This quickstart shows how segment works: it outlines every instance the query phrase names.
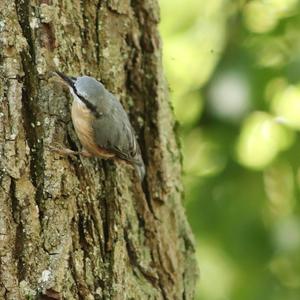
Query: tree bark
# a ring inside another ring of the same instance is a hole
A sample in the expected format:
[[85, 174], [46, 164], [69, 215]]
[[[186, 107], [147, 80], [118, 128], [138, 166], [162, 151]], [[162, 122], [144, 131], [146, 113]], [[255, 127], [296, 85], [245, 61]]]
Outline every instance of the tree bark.
[[[197, 273], [192, 237], [182, 206], [181, 159], [174, 130], [175, 126], [166, 91], [161, 62], [161, 42], [157, 30], [159, 19], [159, 9], [156, 0], [74, 0], [0, 0], [0, 222], [0, 299], [192, 299]], [[71, 99], [68, 92], [48, 74], [55, 69], [75, 76], [80, 74], [91, 75], [102, 81], [109, 91], [117, 95], [129, 114], [140, 144], [147, 171], [145, 180], [142, 186], [137, 180], [132, 169], [126, 165], [94, 158], [74, 157], [62, 157], [52, 151], [48, 146], [58, 143], [75, 150], [81, 148], [73, 128], [70, 116]]]

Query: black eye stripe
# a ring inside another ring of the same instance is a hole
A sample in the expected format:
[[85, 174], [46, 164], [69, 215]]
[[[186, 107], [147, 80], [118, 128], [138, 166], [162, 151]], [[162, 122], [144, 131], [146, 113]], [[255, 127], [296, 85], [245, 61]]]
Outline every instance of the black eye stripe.
[[74, 92], [79, 99], [88, 107], [86, 108], [89, 108], [94, 115], [94, 116], [98, 118], [99, 116], [100, 118], [100, 115], [98, 111], [97, 110], [96, 106], [91, 103], [77, 92], [75, 85], [74, 83], [72, 86], [72, 87], [74, 91]]

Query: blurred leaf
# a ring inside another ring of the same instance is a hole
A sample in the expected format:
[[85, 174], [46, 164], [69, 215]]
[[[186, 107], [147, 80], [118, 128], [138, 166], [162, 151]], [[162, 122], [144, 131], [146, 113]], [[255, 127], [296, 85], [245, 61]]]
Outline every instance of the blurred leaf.
[[160, 0], [162, 21], [160, 26], [164, 43], [164, 64], [170, 87], [175, 114], [181, 124], [184, 160], [184, 180], [188, 216], [197, 240], [197, 249], [202, 276], [197, 289], [196, 300], [298, 300], [300, 294], [299, 229], [300, 217], [300, 140], [297, 132], [300, 128], [300, 89], [298, 85], [300, 76], [300, 0], [209, 0]]

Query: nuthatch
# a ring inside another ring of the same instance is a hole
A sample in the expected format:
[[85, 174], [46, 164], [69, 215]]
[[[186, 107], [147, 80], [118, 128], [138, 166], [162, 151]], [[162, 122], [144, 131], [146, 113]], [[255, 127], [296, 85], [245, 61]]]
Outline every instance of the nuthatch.
[[[74, 99], [71, 113], [72, 119], [76, 133], [84, 149], [79, 153], [88, 156], [97, 156], [106, 159], [114, 159], [123, 161], [133, 165], [142, 181], [145, 174], [145, 168], [138, 143], [135, 136], [135, 133], [131, 125], [127, 114], [121, 104], [104, 86], [104, 85], [92, 77], [87, 76], [75, 77], [69, 77], [60, 72], [57, 71], [53, 72], [57, 75], [67, 84]], [[70, 150], [66, 153], [77, 153]]]

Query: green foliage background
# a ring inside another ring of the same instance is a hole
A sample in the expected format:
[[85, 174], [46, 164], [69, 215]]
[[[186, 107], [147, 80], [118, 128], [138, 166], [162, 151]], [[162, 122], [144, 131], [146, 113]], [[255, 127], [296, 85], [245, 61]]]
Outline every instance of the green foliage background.
[[187, 213], [197, 239], [197, 252], [201, 274], [196, 299], [207, 300], [293, 300], [300, 299], [300, 217], [299, 213], [300, 161], [300, 141], [299, 137], [300, 121], [300, 4], [298, 0], [231, 0], [160, 0], [162, 21], [161, 29], [164, 45], [164, 63], [175, 114], [180, 123], [183, 150]]

